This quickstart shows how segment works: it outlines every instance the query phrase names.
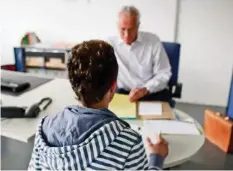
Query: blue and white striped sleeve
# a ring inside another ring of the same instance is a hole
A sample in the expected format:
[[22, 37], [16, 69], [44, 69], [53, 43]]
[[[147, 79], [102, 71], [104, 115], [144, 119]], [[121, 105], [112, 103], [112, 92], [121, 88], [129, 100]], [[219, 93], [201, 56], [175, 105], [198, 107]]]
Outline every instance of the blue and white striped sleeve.
[[141, 137], [139, 139], [132, 148], [128, 157], [126, 160], [124, 168], [126, 170], [161, 170], [163, 164], [163, 160], [165, 160], [160, 156], [155, 154], [151, 154], [150, 156], [149, 163], [148, 161], [144, 145]]

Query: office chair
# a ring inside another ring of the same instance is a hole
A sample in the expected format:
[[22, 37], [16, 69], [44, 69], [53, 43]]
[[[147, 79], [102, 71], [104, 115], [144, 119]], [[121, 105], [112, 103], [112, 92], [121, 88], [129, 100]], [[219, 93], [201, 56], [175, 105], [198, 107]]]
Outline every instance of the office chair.
[[233, 70], [232, 72], [232, 78], [230, 88], [229, 94], [228, 103], [226, 110], [226, 113], [229, 118], [233, 119]]
[[180, 55], [180, 47], [181, 45], [179, 43], [163, 42], [162, 43], [167, 54], [170, 62], [170, 64], [172, 68], [172, 76], [169, 82], [169, 88], [170, 96], [170, 100], [169, 102], [171, 106], [172, 107], [174, 108], [176, 103], [174, 99], [173, 101], [173, 98], [181, 98], [182, 88], [182, 84], [180, 83], [178, 83], [179, 63]]

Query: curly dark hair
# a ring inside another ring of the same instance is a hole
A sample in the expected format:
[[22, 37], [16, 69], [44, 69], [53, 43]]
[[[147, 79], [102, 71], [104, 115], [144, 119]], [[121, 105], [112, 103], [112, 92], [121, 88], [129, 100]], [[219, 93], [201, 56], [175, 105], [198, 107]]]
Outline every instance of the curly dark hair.
[[70, 57], [69, 57], [67, 66], [68, 68], [68, 74], [70, 82], [75, 93], [84, 106], [89, 107], [101, 101], [114, 82], [117, 78], [118, 70], [118, 66], [113, 47], [105, 41], [99, 40], [90, 40], [76, 45], [72, 48]]

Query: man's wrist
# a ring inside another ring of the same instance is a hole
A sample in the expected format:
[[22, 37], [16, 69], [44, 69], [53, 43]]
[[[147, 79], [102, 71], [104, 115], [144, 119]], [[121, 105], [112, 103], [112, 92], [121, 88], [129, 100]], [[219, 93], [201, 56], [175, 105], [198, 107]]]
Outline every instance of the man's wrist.
[[148, 95], [149, 93], [149, 91], [147, 87], [144, 87], [144, 93], [145, 91], [144, 95]]

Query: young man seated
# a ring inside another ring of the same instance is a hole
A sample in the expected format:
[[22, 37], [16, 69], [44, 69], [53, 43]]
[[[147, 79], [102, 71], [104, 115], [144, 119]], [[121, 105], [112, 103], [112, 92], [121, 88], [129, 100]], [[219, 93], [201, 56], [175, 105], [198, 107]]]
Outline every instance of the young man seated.
[[88, 169], [93, 170], [106, 170], [115, 169], [120, 170], [131, 169], [136, 170], [157, 169], [162, 168], [164, 160], [168, 153], [168, 144], [162, 137], [158, 136], [156, 145], [147, 138], [147, 145], [150, 153], [148, 161], [142, 138], [138, 133], [131, 129], [128, 123], [118, 118], [117, 115], [108, 110], [108, 106], [114, 95], [116, 87], [116, 82], [118, 71], [118, 66], [112, 46], [103, 41], [97, 40], [91, 40], [77, 45], [72, 48], [71, 55], [68, 61], [68, 73], [70, 82], [78, 100], [77, 105], [68, 106], [62, 111], [53, 116], [48, 116], [43, 118], [36, 134], [33, 152], [31, 160], [29, 164], [29, 169], [36, 170], [84, 170]]

